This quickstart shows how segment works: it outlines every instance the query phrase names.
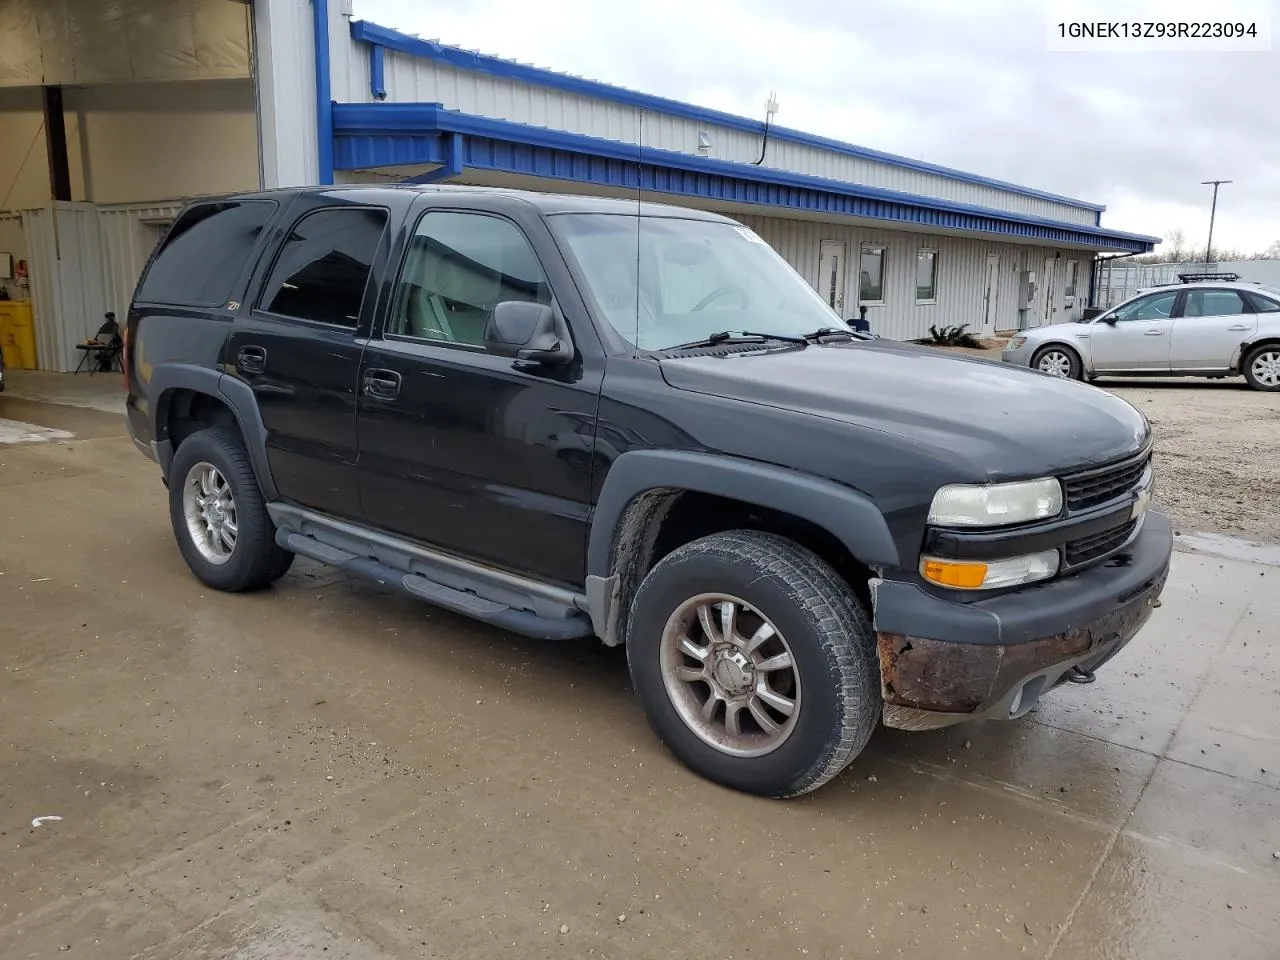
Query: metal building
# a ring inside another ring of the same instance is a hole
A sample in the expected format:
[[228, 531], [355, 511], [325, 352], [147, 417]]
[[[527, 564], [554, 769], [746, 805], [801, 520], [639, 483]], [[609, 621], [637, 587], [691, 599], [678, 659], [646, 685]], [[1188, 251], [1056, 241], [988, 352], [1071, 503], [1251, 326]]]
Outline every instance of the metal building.
[[35, 134], [49, 160], [47, 183], [17, 156], [26, 132], [0, 146], [0, 185], [12, 176], [19, 202], [0, 201], [0, 250], [30, 264], [26, 293], [35, 300], [42, 366], [64, 370], [74, 363], [74, 342], [91, 332], [105, 309], [122, 310], [148, 251], [179, 203], [191, 196], [258, 186], [410, 180], [496, 185], [660, 200], [725, 212], [749, 224], [786, 258], [848, 319], [865, 305], [873, 331], [902, 340], [925, 336], [930, 326], [961, 324], [987, 334], [1076, 318], [1088, 302], [1097, 254], [1148, 252], [1158, 240], [1101, 227], [1102, 206], [780, 127], [736, 116], [423, 40], [352, 18], [349, 0], [116, 0], [109, 5], [60, 0], [0, 0], [0, 117]]

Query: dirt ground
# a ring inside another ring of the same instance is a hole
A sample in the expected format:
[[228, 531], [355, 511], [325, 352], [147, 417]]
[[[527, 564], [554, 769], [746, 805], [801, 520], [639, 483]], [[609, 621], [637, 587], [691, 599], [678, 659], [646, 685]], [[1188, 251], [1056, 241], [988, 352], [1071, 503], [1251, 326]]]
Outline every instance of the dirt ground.
[[624, 657], [593, 642], [525, 641], [302, 562], [271, 591], [240, 597], [209, 592], [188, 574], [173, 544], [158, 474], [124, 438], [118, 413], [0, 396], [0, 950], [5, 960], [60, 957], [253, 960], [409, 958], [960, 957], [1104, 960], [1276, 959], [1280, 933], [1280, 594], [1262, 589], [1280, 567], [1179, 552], [1163, 607], [1093, 685], [1056, 690], [1027, 719], [920, 734], [881, 731], [864, 754], [827, 788], [793, 803], [758, 800], [703, 783], [674, 762], [653, 739], [630, 693]]
[[1251, 391], [1242, 380], [1169, 380], [1137, 381], [1100, 380], [1095, 385], [1113, 392], [1141, 409], [1152, 423], [1155, 435], [1156, 500], [1185, 530], [1220, 532], [1267, 541], [1280, 541], [1280, 395]]

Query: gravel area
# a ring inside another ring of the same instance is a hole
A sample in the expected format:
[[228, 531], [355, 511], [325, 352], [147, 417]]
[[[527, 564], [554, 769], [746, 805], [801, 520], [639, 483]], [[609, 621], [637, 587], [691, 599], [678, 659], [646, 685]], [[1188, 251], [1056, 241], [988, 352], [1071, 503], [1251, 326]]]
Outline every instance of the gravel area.
[[[1215, 381], [1200, 378], [1099, 379], [1096, 385], [1126, 399], [1144, 412], [1153, 425], [1156, 439], [1156, 502], [1172, 518], [1179, 533], [1214, 533], [1267, 542], [1280, 542], [1280, 395], [1252, 391], [1241, 377]], [[959, 353], [999, 362], [1002, 341], [988, 340], [984, 349], [946, 348]]]
[[1156, 499], [1183, 532], [1206, 531], [1269, 541], [1280, 541], [1280, 395], [1251, 391], [1242, 380], [1187, 380], [1099, 381], [1096, 385], [1119, 395], [1143, 411], [1153, 424], [1156, 440]]

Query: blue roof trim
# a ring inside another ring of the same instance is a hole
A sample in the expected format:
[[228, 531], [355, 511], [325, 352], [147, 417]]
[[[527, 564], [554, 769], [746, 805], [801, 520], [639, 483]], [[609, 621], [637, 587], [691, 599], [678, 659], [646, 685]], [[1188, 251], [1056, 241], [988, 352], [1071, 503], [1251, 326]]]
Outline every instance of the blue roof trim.
[[388, 166], [457, 162], [452, 135], [464, 135], [464, 166], [565, 180], [703, 198], [1043, 240], [1047, 242], [1098, 247], [1134, 252], [1148, 252], [1159, 239], [816, 177], [651, 148], [461, 113], [432, 103], [385, 103], [377, 104], [334, 104], [335, 164], [339, 169], [364, 169]]
[[[601, 82], [577, 77], [410, 36], [363, 20], [350, 23], [352, 39], [413, 56], [433, 60], [459, 69], [479, 72], [540, 86], [551, 87], [584, 96], [611, 101], [651, 111], [755, 134], [762, 134], [763, 122]], [[1098, 212], [1105, 211], [1105, 205], [1060, 195], [863, 147], [789, 128], [770, 125], [770, 139], [782, 140], [905, 169], [937, 175], [949, 179]]]

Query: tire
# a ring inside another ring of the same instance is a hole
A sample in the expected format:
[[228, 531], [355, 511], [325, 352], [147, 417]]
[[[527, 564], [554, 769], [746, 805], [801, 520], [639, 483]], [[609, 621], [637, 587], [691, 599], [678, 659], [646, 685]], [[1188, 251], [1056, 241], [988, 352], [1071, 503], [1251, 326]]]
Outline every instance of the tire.
[[[660, 561], [643, 581], [631, 609], [627, 638], [628, 662], [635, 692], [656, 735], [681, 762], [707, 779], [744, 792], [778, 798], [793, 797], [814, 790], [835, 776], [862, 750], [879, 722], [882, 708], [877, 655], [870, 620], [849, 588], [822, 559], [791, 541], [773, 534], [742, 530], [712, 535], [682, 546]], [[716, 654], [696, 611], [703, 606], [711, 612], [712, 640], [725, 637], [713, 601], [735, 602], [734, 636], [741, 642], [760, 636], [766, 624], [776, 633], [748, 656], [744, 645], [719, 647], [731, 656]], [[713, 710], [713, 723], [700, 722], [700, 705], [714, 698], [711, 680], [688, 681], [688, 675], [699, 670], [738, 685], [718, 689], [736, 696], [737, 738], [729, 734], [729, 705], [721, 698]], [[702, 660], [680, 651], [680, 635], [709, 653]], [[755, 663], [777, 663], [784, 652], [791, 658], [791, 669], [755, 670]], [[756, 719], [753, 708], [763, 711], [781, 731], [772, 733]], [[772, 706], [788, 699], [794, 704], [790, 717]], [[757, 697], [762, 674], [771, 697]], [[707, 737], [718, 730], [724, 742], [718, 745]], [[742, 667], [741, 659], [753, 661], [749, 670]], [[743, 697], [756, 702], [743, 707]]]
[[1080, 380], [1082, 376], [1082, 364], [1079, 356], [1072, 348], [1054, 344], [1039, 349], [1033, 356], [1031, 364], [1032, 368], [1053, 376], [1074, 380]]
[[[263, 588], [285, 575], [295, 555], [280, 548], [275, 541], [276, 529], [270, 518], [243, 443], [236, 431], [221, 427], [197, 431], [181, 443], [170, 466], [168, 487], [171, 521], [180, 552], [196, 577], [211, 588], [231, 593]], [[207, 512], [201, 509], [200, 499], [212, 493], [214, 502]], [[224, 537], [213, 534], [212, 522], [228, 535]]]
[[1243, 364], [1244, 377], [1252, 389], [1270, 392], [1280, 391], [1280, 344], [1263, 344], [1250, 351]]

